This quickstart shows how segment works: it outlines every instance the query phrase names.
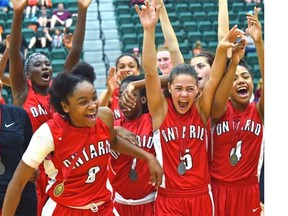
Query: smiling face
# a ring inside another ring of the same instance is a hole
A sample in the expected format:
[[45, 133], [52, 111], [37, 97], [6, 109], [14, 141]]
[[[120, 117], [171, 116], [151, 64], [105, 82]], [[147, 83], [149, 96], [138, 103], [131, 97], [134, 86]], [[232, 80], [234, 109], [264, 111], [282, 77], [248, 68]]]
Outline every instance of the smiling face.
[[117, 73], [120, 73], [122, 71], [127, 71], [129, 75], [139, 75], [140, 73], [140, 68], [139, 68], [137, 63], [133, 57], [129, 56], [124, 56], [120, 58], [119, 58], [118, 62], [117, 60], [116, 69]]
[[234, 78], [233, 87], [230, 97], [234, 105], [237, 104], [239, 105], [237, 106], [246, 105], [250, 102], [250, 100], [251, 96], [253, 92], [253, 81], [251, 76], [247, 69], [245, 67], [238, 65], [236, 71]]
[[52, 68], [51, 63], [48, 58], [44, 55], [38, 54], [40, 55], [36, 55], [29, 60], [27, 71], [26, 73], [28, 78], [29, 78], [34, 86], [41, 88], [48, 88], [51, 80], [52, 78]]
[[72, 125], [76, 127], [91, 127], [95, 126], [96, 122], [96, 117], [99, 105], [99, 101], [98, 100], [96, 91], [93, 85], [87, 81], [82, 81], [77, 84], [74, 89], [72, 93], [68, 98], [68, 102], [61, 102], [62, 107], [64, 111], [64, 112], [68, 114]]
[[170, 53], [169, 51], [158, 51], [157, 54], [157, 66], [162, 73], [163, 75], [167, 74], [171, 74], [170, 73], [173, 67], [171, 60]]
[[203, 91], [205, 85], [209, 79], [210, 77], [211, 67], [207, 61], [207, 60], [205, 57], [201, 56], [197, 57], [192, 58], [190, 64], [194, 67], [197, 72], [198, 76], [198, 86], [200, 91]]
[[171, 95], [174, 106], [178, 113], [183, 114], [184, 114], [190, 109], [196, 98], [198, 93], [198, 89], [197, 82], [194, 77], [188, 74], [180, 74], [176, 76], [175, 76], [171, 84], [170, 83], [168, 87]]

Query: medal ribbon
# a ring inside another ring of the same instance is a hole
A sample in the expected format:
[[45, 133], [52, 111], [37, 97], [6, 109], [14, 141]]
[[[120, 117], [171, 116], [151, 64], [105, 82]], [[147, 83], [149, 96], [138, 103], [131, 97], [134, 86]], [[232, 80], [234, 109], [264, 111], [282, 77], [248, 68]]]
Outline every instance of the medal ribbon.
[[[251, 104], [249, 104], [245, 109], [240, 115], [241, 115], [240, 122], [238, 120], [238, 125], [235, 125], [234, 122], [234, 109], [231, 105], [232, 110], [231, 111], [233, 112], [229, 112], [229, 124], [228, 122], [229, 128], [234, 129], [230, 132], [231, 134], [231, 141], [232, 139], [231, 146], [231, 150], [234, 146], [236, 151], [237, 145], [236, 147], [238, 140], [239, 142], [240, 132], [241, 134], [241, 129], [244, 125], [244, 120], [247, 114], [247, 110], [248, 111]], [[251, 119], [253, 113], [250, 112], [250, 114], [248, 118], [246, 119]]]

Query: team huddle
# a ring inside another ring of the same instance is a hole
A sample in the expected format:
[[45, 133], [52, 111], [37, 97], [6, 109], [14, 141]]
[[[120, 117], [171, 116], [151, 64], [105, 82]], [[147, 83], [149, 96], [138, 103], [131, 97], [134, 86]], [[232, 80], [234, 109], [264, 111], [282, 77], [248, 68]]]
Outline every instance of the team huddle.
[[[0, 180], [5, 186], [1, 198], [1, 216], [24, 215], [30, 216], [67, 215], [174, 216], [182, 215], [193, 216], [251, 216], [263, 214], [264, 205], [260, 195], [260, 170], [263, 165], [264, 145], [264, 43], [257, 8], [251, 13], [246, 13], [247, 29], [255, 44], [262, 81], [261, 95], [258, 101], [251, 101], [254, 87], [251, 69], [243, 58], [247, 42], [244, 32], [235, 25], [229, 29], [228, 9], [227, 0], [219, 0], [218, 44], [215, 53], [203, 51], [193, 56], [190, 63], [185, 63], [179, 48], [178, 40], [171, 24], [163, 0], [145, 1], [143, 5], [134, 5], [142, 25], [144, 33], [141, 61], [132, 54], [124, 53], [117, 58], [115, 67], [111, 67], [107, 79], [107, 89], [97, 96], [97, 88], [94, 84], [96, 77], [94, 69], [89, 63], [79, 61], [84, 43], [86, 15], [91, 0], [78, 0], [78, 18], [72, 39], [63, 43], [69, 50], [63, 70], [52, 78], [53, 70], [50, 60], [42, 53], [33, 53], [23, 63], [20, 51], [23, 10], [27, 4], [26, 0], [11, 0], [14, 10], [14, 16], [9, 41], [9, 84], [12, 90], [13, 105], [0, 104], [0, 150]], [[155, 47], [155, 28], [160, 19], [166, 49]], [[165, 59], [167, 72], [158, 65]]]

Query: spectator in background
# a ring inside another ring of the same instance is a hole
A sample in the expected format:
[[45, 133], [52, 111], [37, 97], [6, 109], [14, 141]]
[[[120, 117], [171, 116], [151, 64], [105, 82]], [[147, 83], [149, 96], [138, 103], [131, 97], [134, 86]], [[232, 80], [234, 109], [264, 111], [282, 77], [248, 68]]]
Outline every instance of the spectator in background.
[[5, 11], [3, 12], [8, 12], [9, 8], [10, 10], [10, 5], [9, 0], [0, 0], [0, 10]]
[[42, 5], [41, 8], [40, 12], [38, 16], [37, 23], [38, 21], [39, 26], [44, 27], [45, 27], [49, 24], [50, 26], [51, 19], [51, 15], [49, 11], [47, 11], [47, 9], [45, 5]]
[[140, 5], [138, 4], [144, 4], [144, 1], [146, 0], [130, 0], [130, 1], [129, 5], [132, 6], [136, 4]]
[[46, 6], [48, 8], [52, 8], [53, 5], [52, 0], [40, 0], [40, 5], [42, 6]]
[[168, 48], [166, 45], [161, 45], [157, 47], [157, 66], [161, 73], [164, 75], [170, 74], [171, 71], [173, 66], [172, 63], [169, 49]]
[[262, 82], [263, 82], [261, 77], [258, 81], [254, 96], [255, 96], [254, 101], [257, 102], [261, 96]]
[[141, 66], [141, 55], [140, 51], [138, 47], [134, 47], [133, 50], [133, 54], [138, 60]]
[[245, 33], [247, 44], [245, 50], [245, 56], [247, 56], [247, 53], [252, 52], [256, 52], [256, 48], [253, 40], [249, 33], [248, 28], [245, 29]]
[[63, 47], [63, 41], [62, 43], [64, 35], [64, 34], [61, 30], [60, 28], [55, 28], [55, 31], [52, 37], [52, 48], [59, 48]]
[[61, 25], [69, 28], [72, 24], [73, 20], [72, 19], [72, 15], [69, 11], [64, 8], [64, 4], [63, 3], [59, 3], [57, 9], [53, 11], [53, 14], [51, 20], [51, 26], [49, 26], [53, 29], [58, 22]]
[[261, 0], [245, 0], [245, 3], [259, 3], [257, 4], [261, 3]]
[[26, 14], [25, 18], [29, 18], [31, 14], [31, 18], [34, 18], [36, 14], [36, 12], [38, 8], [38, 0], [28, 0], [27, 5], [25, 10], [25, 14]]
[[200, 40], [197, 40], [194, 45], [193, 52], [193, 56], [194, 56], [202, 52], [202, 44]]
[[49, 31], [48, 27], [40, 27], [33, 37], [31, 39], [28, 48], [29, 50], [35, 47], [36, 48], [47, 48], [51, 47], [52, 38], [49, 32]]

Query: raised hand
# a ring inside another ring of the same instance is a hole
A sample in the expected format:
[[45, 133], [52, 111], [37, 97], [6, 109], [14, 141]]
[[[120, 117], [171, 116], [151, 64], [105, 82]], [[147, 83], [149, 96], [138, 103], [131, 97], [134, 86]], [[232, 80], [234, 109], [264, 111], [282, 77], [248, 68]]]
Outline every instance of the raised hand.
[[62, 37], [62, 42], [65, 47], [69, 50], [71, 50], [72, 47], [73, 37], [72, 33], [67, 34], [67, 32], [66, 34], [64, 29], [64, 37]]
[[10, 2], [11, 2], [13, 6], [13, 10], [16, 11], [24, 11], [27, 5], [28, 0], [10, 0]]
[[117, 82], [115, 73], [116, 69], [114, 66], [111, 66], [109, 69], [109, 73], [106, 81], [107, 89], [109, 92], [113, 92], [116, 88], [118, 88], [120, 84], [118, 83]]
[[262, 40], [262, 27], [260, 21], [258, 19], [258, 11], [256, 7], [254, 7], [254, 14], [246, 14], [246, 16], [248, 23], [248, 31], [250, 35], [254, 41], [255, 42]]
[[78, 8], [81, 9], [87, 9], [89, 6], [92, 0], [78, 0]]
[[154, 156], [148, 161], [150, 174], [151, 175], [150, 180], [150, 184], [151, 184], [156, 188], [157, 188], [161, 185], [162, 181], [163, 173], [163, 169], [155, 157]]
[[148, 0], [146, 0], [144, 5], [142, 5], [141, 10], [137, 4], [135, 6], [136, 11], [139, 16], [141, 23], [144, 29], [148, 29], [155, 28], [155, 27], [157, 23], [158, 22], [161, 5], [156, 5], [157, 1], [158, 0], [152, 0], [151, 5], [150, 4]]
[[125, 107], [129, 110], [135, 107], [136, 105], [136, 99], [134, 95], [135, 95], [135, 89], [133, 84], [131, 83], [128, 84], [128, 85], [122, 93], [121, 95], [122, 101], [121, 99], [122, 103], [121, 105]]
[[239, 46], [239, 42], [244, 41], [245, 41], [245, 33], [241, 30], [237, 28], [237, 25], [235, 25], [222, 39], [222, 40], [219, 41], [218, 48], [223, 49], [236, 48], [234, 47]]
[[245, 36], [244, 38], [243, 38], [237, 42], [235, 44], [232, 50], [232, 55], [231, 60], [237, 64], [238, 64], [245, 54], [245, 47], [247, 43]]

